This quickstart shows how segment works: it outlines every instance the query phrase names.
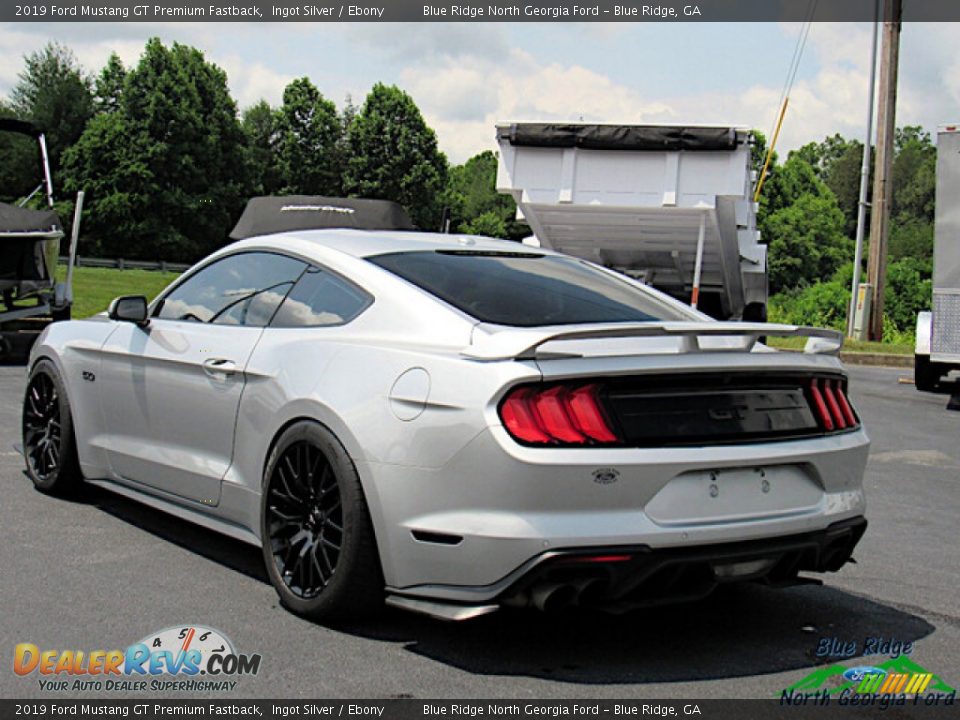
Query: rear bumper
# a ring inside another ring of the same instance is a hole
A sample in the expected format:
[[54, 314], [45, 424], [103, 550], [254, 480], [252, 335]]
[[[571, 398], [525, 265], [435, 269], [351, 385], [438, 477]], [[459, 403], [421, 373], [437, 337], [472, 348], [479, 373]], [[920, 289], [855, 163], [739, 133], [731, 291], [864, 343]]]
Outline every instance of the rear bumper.
[[[428, 468], [358, 462], [374, 518], [388, 590], [405, 595], [462, 602], [487, 602], [497, 597], [546, 553], [557, 550], [638, 547], [683, 551], [749, 541], [764, 543], [822, 531], [837, 523], [866, 515], [862, 481], [870, 442], [863, 431], [798, 441], [701, 448], [586, 450], [538, 450], [515, 446], [505, 453], [509, 439], [500, 427], [482, 433], [441, 468]], [[720, 496], [713, 498], [710, 476], [719, 473]], [[770, 479], [770, 493], [762, 491], [764, 471]], [[611, 468], [620, 474], [614, 483], [605, 475]]]
[[761, 581], [773, 585], [796, 584], [798, 572], [834, 572], [848, 562], [867, 525], [865, 518], [858, 517], [830, 525], [824, 530], [785, 537], [684, 548], [655, 549], [645, 546], [563, 550], [544, 554], [495, 598], [500, 604], [550, 609], [573, 604], [613, 612], [621, 612], [640, 607], [695, 600], [707, 596], [720, 584], [747, 581]]
[[459, 587], [461, 598], [440, 597], [432, 598], [390, 590], [394, 605], [448, 620], [466, 619], [495, 610], [498, 606], [531, 607], [546, 611], [576, 606], [614, 613], [621, 613], [643, 607], [692, 601], [704, 598], [722, 584], [751, 581], [776, 586], [786, 586], [820, 581], [797, 577], [799, 572], [836, 572], [851, 559], [854, 549], [866, 530], [867, 522], [862, 516], [832, 524], [823, 530], [766, 540], [723, 543], [687, 548], [656, 549], [645, 546], [590, 547], [548, 551], [535, 557], [493, 586]]

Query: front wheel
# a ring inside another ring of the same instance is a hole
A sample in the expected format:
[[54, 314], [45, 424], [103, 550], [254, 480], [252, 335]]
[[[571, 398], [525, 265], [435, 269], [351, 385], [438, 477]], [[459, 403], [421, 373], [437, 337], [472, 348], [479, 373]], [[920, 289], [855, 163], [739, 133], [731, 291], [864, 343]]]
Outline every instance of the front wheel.
[[384, 583], [372, 525], [356, 469], [343, 447], [329, 430], [315, 422], [301, 421], [286, 429], [276, 443], [266, 467], [261, 505], [261, 534], [264, 559], [268, 575], [284, 606], [296, 613], [316, 619], [332, 619], [369, 614], [383, 606]]
[[36, 487], [42, 491], [54, 494], [65, 494], [78, 488], [82, 479], [78, 459], [70, 406], [63, 381], [55, 365], [47, 359], [38, 361], [30, 373], [24, 399], [22, 418], [22, 440], [27, 472]]

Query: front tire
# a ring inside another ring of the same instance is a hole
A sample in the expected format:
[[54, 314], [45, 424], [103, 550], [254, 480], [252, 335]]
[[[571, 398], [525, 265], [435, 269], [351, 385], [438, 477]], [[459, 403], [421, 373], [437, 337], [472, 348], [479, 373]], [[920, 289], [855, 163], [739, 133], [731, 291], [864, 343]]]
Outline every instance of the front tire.
[[384, 582], [372, 525], [356, 468], [343, 447], [330, 431], [315, 422], [301, 421], [287, 428], [276, 442], [267, 464], [261, 503], [261, 533], [264, 561], [268, 575], [284, 606], [299, 615], [326, 620], [371, 614], [383, 606]]
[[29, 376], [23, 405], [22, 422], [22, 439], [27, 472], [36, 487], [46, 493], [61, 495], [76, 491], [82, 482], [70, 407], [65, 386], [57, 368], [51, 361], [44, 359], [36, 363]]

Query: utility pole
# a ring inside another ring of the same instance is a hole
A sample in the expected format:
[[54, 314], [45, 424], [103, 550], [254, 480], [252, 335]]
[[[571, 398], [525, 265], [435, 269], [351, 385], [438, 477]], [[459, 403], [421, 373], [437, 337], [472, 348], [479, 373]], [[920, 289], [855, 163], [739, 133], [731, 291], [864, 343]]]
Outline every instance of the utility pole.
[[882, 0], [875, 0], [875, 13], [872, 34], [868, 98], [868, 107], [861, 170], [855, 245], [854, 270], [852, 277], [851, 298], [848, 309], [847, 324], [847, 336], [853, 339], [855, 326], [855, 316], [859, 292], [866, 222], [866, 217], [873, 136], [874, 103], [875, 99], [877, 50]]
[[895, 114], [896, 102], [899, 46], [902, 12], [902, 0], [884, 0], [884, 23], [880, 67], [877, 148], [872, 207], [868, 264], [868, 280], [872, 287], [872, 301], [869, 328], [869, 339], [882, 340], [885, 280], [890, 213], [892, 197], [892, 166], [896, 120]]

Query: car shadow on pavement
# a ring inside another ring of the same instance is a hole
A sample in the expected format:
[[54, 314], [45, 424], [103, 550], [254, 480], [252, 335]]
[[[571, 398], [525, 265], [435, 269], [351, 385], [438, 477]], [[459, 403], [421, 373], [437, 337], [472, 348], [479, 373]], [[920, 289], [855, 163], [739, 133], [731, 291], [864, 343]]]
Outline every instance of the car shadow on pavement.
[[821, 638], [838, 638], [845, 643], [853, 639], [861, 649], [867, 637], [893, 638], [910, 643], [931, 634], [936, 627], [919, 617], [835, 588], [811, 586], [778, 589], [752, 584], [723, 588], [701, 602], [638, 610], [620, 617], [582, 610], [551, 614], [519, 610], [503, 611], [455, 626], [393, 611], [374, 628], [368, 625], [338, 628], [360, 636], [406, 643], [407, 650], [468, 672], [487, 675], [514, 675], [585, 684], [657, 683], [717, 679], [775, 673], [837, 662], [842, 658], [817, 658], [816, 650]]
[[[923, 618], [833, 587], [807, 585], [779, 590], [755, 584], [724, 587], [701, 602], [645, 609], [618, 616], [577, 609], [548, 614], [532, 610], [504, 610], [464, 623], [448, 623], [388, 608], [380, 616], [360, 622], [325, 624], [328, 630], [374, 641], [403, 645], [407, 651], [472, 674], [529, 677], [581, 684], [661, 683], [731, 678], [805, 669], [842, 660], [817, 657], [816, 649], [822, 638], [837, 638], [842, 642], [856, 641], [859, 648], [869, 636], [913, 643], [937, 629]], [[268, 583], [259, 549], [89, 485], [73, 502], [84, 502], [166, 541], [189, 550], [259, 582]]]
[[265, 571], [260, 549], [245, 543], [172, 516], [101, 488], [85, 484], [82, 493], [68, 500], [94, 506], [113, 517], [133, 525], [157, 537], [214, 561], [232, 570], [264, 583], [270, 583]]

